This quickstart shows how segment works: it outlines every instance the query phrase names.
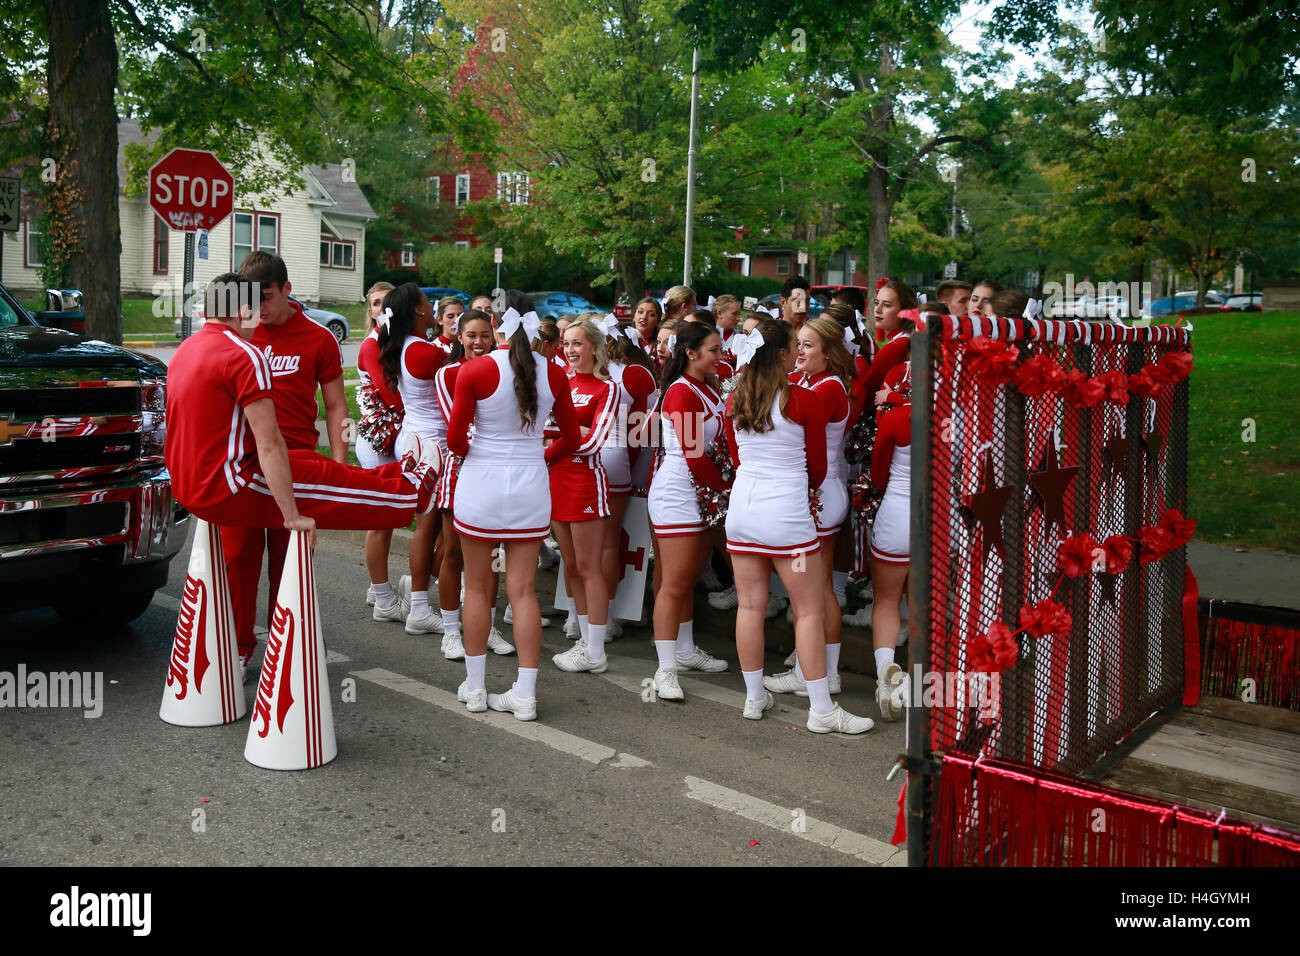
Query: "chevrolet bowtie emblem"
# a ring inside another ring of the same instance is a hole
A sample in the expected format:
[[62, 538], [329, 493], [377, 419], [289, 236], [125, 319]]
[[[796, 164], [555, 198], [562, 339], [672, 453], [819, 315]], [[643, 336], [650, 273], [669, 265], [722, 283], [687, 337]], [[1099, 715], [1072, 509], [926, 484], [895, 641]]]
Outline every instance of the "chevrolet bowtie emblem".
[[24, 437], [28, 434], [29, 426], [25, 424], [14, 424], [14, 417], [11, 412], [3, 421], [0, 421], [0, 447], [11, 445], [15, 437]]

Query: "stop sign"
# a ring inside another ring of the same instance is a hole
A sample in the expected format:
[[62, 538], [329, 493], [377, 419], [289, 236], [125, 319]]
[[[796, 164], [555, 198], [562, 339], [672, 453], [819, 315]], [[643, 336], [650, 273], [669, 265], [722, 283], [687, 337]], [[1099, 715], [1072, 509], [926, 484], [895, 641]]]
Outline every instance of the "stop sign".
[[184, 231], [211, 230], [233, 212], [234, 179], [212, 152], [175, 147], [149, 170], [149, 205], [171, 228]]

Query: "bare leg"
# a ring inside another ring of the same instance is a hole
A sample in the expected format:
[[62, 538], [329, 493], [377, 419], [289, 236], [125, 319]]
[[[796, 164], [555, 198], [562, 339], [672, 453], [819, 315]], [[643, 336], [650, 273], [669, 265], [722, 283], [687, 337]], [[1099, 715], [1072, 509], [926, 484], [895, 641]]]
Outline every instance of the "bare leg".
[[[538, 668], [541, 644], [541, 616], [535, 588], [540, 540], [528, 541], [514, 541], [505, 543], [505, 571], [507, 596], [513, 610], [513, 634], [518, 654], [519, 668]], [[485, 627], [483, 648], [486, 649], [486, 631]]]
[[442, 510], [442, 539], [445, 544], [442, 564], [439, 571], [438, 581], [439, 603], [440, 609], [453, 611], [460, 609], [460, 595], [461, 579], [464, 568], [464, 559], [460, 543], [460, 538], [454, 527], [452, 511]]
[[365, 544], [365, 558], [369, 579], [372, 584], [383, 584], [388, 582], [389, 578], [388, 560], [391, 547], [392, 529], [379, 529], [367, 532]]
[[820, 550], [807, 555], [794, 558], [773, 558], [773, 565], [790, 595], [794, 613], [796, 648], [799, 662], [805, 681], [815, 681], [826, 677], [825, 632], [825, 606], [822, 593], [824, 586], [822, 554]]
[[764, 637], [765, 615], [770, 595], [770, 577], [772, 569], [772, 558], [756, 555], [737, 554], [730, 556], [735, 580], [738, 603], [736, 615], [736, 642], [741, 671], [762, 670], [764, 658]]

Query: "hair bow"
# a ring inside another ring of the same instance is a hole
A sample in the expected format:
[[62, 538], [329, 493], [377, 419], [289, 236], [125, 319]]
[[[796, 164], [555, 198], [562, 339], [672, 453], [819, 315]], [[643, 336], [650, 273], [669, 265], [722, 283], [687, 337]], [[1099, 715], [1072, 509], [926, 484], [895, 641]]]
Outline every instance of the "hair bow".
[[677, 336], [675, 333], [670, 333], [667, 343], [667, 347], [670, 353], [674, 351], [676, 346]]
[[629, 326], [624, 329], [624, 335], [634, 344], [640, 346], [641, 342], [640, 335], [637, 329], [633, 326]]
[[506, 339], [510, 339], [516, 331], [523, 327], [529, 342], [536, 338], [539, 332], [541, 320], [534, 310], [521, 316], [514, 308], [509, 308], [503, 316], [498, 330]]
[[608, 337], [613, 337], [617, 335], [620, 323], [617, 317], [613, 313], [609, 313], [596, 323], [603, 333]]
[[376, 326], [387, 329], [393, 313], [391, 308], [385, 308], [376, 319]]
[[758, 311], [764, 312], [772, 318], [780, 318], [781, 314], [780, 310], [774, 307], [767, 307], [759, 306], [757, 310]]
[[740, 369], [750, 362], [758, 350], [764, 346], [765, 342], [761, 329], [756, 328], [738, 340], [733, 351], [736, 357], [736, 368]]
[[852, 330], [847, 325], [844, 329], [842, 338], [844, 347], [851, 357], [858, 355], [860, 351], [860, 347], [852, 334]]
[[927, 304], [927, 295], [924, 293], [918, 293], [918, 299], [919, 303], [923, 304]]
[[1031, 320], [1038, 318], [1042, 313], [1042, 300], [1030, 298], [1027, 303], [1023, 313], [1023, 318]]
[[902, 309], [898, 314], [900, 318], [910, 320], [915, 324], [920, 325], [920, 308]]
[[712, 311], [717, 298], [713, 295], [710, 295], [704, 307], [708, 310]]

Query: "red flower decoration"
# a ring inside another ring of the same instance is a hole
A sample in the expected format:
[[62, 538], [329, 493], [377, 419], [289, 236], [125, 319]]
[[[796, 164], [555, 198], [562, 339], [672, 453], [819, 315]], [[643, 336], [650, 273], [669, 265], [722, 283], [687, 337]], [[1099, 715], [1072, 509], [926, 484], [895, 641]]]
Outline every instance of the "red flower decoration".
[[1058, 565], [1066, 576], [1076, 578], [1091, 573], [1096, 553], [1099, 547], [1097, 543], [1087, 532], [1069, 537], [1061, 543], [1058, 550]]
[[1096, 405], [1102, 398], [1105, 391], [1105, 385], [1096, 379], [1089, 378], [1079, 370], [1072, 370], [1067, 374], [1063, 389], [1063, 396], [1065, 403], [1074, 408], [1090, 408]]
[[970, 367], [972, 375], [985, 378], [990, 385], [999, 385], [1012, 381], [1016, 371], [1015, 363], [1019, 353], [1019, 348], [982, 336], [971, 340], [970, 348], [975, 354]]
[[1156, 366], [1147, 366], [1138, 373], [1128, 377], [1128, 391], [1143, 398], [1154, 398], [1164, 391], [1166, 383], [1158, 379], [1155, 374]]
[[1106, 401], [1122, 406], [1128, 404], [1129, 394], [1128, 377], [1123, 371], [1114, 370], [1095, 377], [1094, 381], [1101, 383], [1104, 389], [1102, 398]]
[[885, 284], [892, 280], [887, 276], [878, 279], [876, 283], [876, 292], [883, 288]]
[[1113, 575], [1121, 573], [1130, 563], [1132, 555], [1132, 543], [1122, 535], [1112, 535], [1102, 542], [1101, 547], [1105, 557], [1106, 567], [1106, 573]]
[[1032, 638], [1039, 639], [1050, 634], [1065, 636], [1072, 626], [1072, 617], [1065, 607], [1049, 598], [1032, 605], [1025, 604], [1020, 610], [1019, 617], [1021, 625]]
[[1160, 525], [1146, 526], [1141, 529], [1140, 538], [1141, 549], [1140, 560], [1142, 564], [1164, 559], [1178, 546], [1173, 534], [1165, 527]]
[[1048, 392], [1060, 389], [1066, 383], [1066, 376], [1058, 363], [1050, 356], [1040, 353], [1029, 358], [1015, 371], [1014, 380], [1016, 388], [1027, 397], [1038, 397]]
[[990, 628], [988, 634], [978, 634], [969, 641], [967, 646], [969, 667], [974, 671], [989, 673], [1000, 673], [1015, 664], [1019, 654], [1019, 645], [1008, 626], [1000, 622], [995, 622]]
[[1184, 519], [1175, 509], [1167, 509], [1157, 525], [1168, 531], [1175, 542], [1173, 548], [1178, 548], [1190, 541], [1196, 526], [1196, 521], [1192, 519]]
[[1161, 357], [1156, 364], [1162, 375], [1167, 377], [1167, 384], [1176, 384], [1189, 376], [1194, 364], [1194, 360], [1191, 352], [1181, 351], [1167, 353]]

